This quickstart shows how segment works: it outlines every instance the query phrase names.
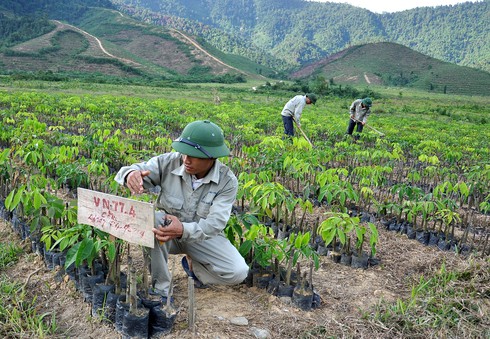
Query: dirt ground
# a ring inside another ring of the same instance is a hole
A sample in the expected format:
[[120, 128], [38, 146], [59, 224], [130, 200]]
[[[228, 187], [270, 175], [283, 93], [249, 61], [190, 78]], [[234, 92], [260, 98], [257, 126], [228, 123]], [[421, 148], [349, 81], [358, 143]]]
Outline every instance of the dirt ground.
[[[419, 281], [421, 275], [429, 275], [440, 269], [443, 263], [450, 269], [467, 264], [466, 259], [452, 252], [444, 252], [432, 247], [426, 246], [397, 233], [387, 231], [379, 225], [379, 240], [377, 257], [381, 264], [365, 269], [355, 269], [334, 263], [326, 257], [321, 257], [321, 268], [313, 274], [314, 286], [321, 297], [321, 306], [313, 311], [305, 312], [287, 304], [263, 290], [243, 285], [229, 287], [219, 286], [195, 290], [196, 312], [196, 324], [194, 333], [188, 328], [187, 285], [187, 276], [180, 266], [180, 257], [172, 257], [176, 262], [175, 301], [180, 308], [172, 332], [164, 338], [258, 338], [260, 333], [266, 333], [268, 338], [316, 338], [321, 337], [390, 338], [390, 332], [379, 324], [365, 320], [362, 316], [373, 312], [374, 306], [382, 300], [392, 302], [410, 295], [411, 287]], [[91, 317], [91, 306], [83, 301], [81, 293], [76, 290], [72, 281], [55, 277], [58, 273], [46, 269], [41, 258], [32, 253], [21, 256], [18, 263], [2, 272], [38, 295], [39, 314], [51, 312], [56, 315], [57, 323], [62, 332], [57, 338], [121, 338], [120, 334], [111, 326]], [[0, 220], [0, 241], [20, 241], [6, 222]], [[237, 325], [230, 321], [238, 317], [245, 317], [249, 324]]]

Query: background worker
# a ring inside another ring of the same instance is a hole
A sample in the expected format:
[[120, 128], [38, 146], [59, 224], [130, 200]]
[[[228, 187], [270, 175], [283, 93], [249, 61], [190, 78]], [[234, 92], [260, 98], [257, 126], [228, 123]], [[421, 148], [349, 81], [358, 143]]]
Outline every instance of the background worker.
[[[350, 110], [349, 109], [350, 118], [348, 128], [346, 134], [352, 135], [355, 127], [357, 124], [357, 133], [361, 133], [369, 115], [371, 114], [370, 108], [372, 105], [372, 98], [367, 97], [363, 99], [358, 99], [351, 103]], [[355, 138], [356, 140], [360, 137], [356, 134]]]
[[215, 124], [207, 120], [192, 122], [185, 127], [180, 137], [171, 144], [175, 152], [162, 154], [144, 162], [121, 168], [115, 178], [117, 182], [128, 187], [133, 194], [141, 194], [144, 189], [159, 187], [160, 191], [154, 207], [158, 210], [155, 214], [155, 244], [151, 252], [151, 272], [153, 292], [162, 296], [162, 301], [166, 302], [170, 285], [171, 277], [168, 267], [168, 254], [187, 254], [182, 259], [182, 265], [187, 274], [193, 278], [197, 288], [212, 284], [232, 285], [241, 283], [247, 276], [249, 268], [244, 259], [230, 241], [224, 236], [223, 231], [229, 219], [238, 188], [237, 178], [227, 166], [216, 158], [228, 156], [230, 152], [224, 141], [223, 131]]
[[285, 105], [281, 113], [283, 121], [284, 127], [284, 133], [289, 136], [294, 136], [293, 118], [300, 128], [301, 126], [300, 120], [303, 109], [305, 105], [314, 104], [316, 103], [317, 99], [316, 95], [313, 93], [309, 93], [305, 95], [299, 95], [295, 96], [288, 101]]

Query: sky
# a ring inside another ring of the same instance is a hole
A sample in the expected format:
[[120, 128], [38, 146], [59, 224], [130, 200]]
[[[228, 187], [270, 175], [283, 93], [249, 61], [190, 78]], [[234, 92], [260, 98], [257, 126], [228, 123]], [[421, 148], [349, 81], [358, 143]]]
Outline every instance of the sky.
[[[394, 12], [401, 11], [418, 7], [438, 6], [447, 5], [454, 5], [459, 3], [468, 2], [475, 2], [477, 1], [459, 0], [369, 0], [371, 1], [363, 0], [328, 0], [328, 2], [347, 3], [352, 5], [358, 7], [364, 8], [376, 13], [390, 12]], [[327, 0], [312, 0], [318, 2], [327, 2]]]

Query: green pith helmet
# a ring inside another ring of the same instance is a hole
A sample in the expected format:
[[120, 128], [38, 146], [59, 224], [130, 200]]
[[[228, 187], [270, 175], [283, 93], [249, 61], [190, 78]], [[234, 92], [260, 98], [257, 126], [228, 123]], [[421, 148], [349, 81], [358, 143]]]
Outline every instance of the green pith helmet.
[[372, 99], [368, 97], [367, 97], [363, 99], [362, 98], [362, 102], [365, 106], [370, 107], [372, 106]]
[[311, 100], [312, 104], [315, 104], [317, 100], [317, 96], [313, 93], [307, 93], [306, 96], [307, 97]]
[[173, 149], [183, 154], [197, 158], [217, 158], [227, 156], [231, 153], [230, 152], [224, 141], [224, 136], [220, 127], [213, 123], [207, 120], [201, 121], [200, 120], [189, 123], [182, 132], [180, 137], [172, 142]]

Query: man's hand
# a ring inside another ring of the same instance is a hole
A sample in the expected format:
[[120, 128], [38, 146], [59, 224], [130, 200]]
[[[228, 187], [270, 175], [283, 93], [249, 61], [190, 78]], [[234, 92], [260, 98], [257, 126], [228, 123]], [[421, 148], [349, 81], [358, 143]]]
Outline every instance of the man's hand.
[[183, 234], [183, 225], [180, 221], [176, 216], [167, 214], [166, 217], [167, 220], [161, 220], [158, 228], [155, 228], [152, 230], [155, 235], [155, 237], [161, 244], [168, 241], [173, 240], [171, 239], [181, 238]]
[[149, 175], [151, 171], [143, 171], [137, 170], [129, 173], [126, 178], [126, 185], [130, 190], [133, 195], [135, 194], [139, 194], [143, 193], [144, 190], [143, 185], [143, 178]]

